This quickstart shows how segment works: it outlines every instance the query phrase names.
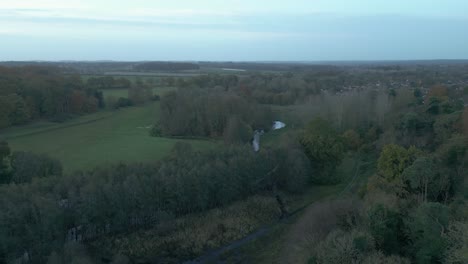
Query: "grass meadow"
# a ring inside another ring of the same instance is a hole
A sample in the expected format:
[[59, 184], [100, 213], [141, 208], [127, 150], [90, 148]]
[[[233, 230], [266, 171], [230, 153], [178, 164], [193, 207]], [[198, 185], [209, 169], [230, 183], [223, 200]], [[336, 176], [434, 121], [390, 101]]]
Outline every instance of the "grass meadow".
[[[0, 138], [7, 140], [13, 151], [27, 151], [46, 154], [61, 161], [64, 167], [65, 171], [84, 170], [103, 164], [121, 161], [130, 162], [150, 162], [158, 160], [167, 155], [173, 146], [179, 139], [162, 138], [149, 136], [149, 127], [157, 120], [159, 113], [159, 101], [143, 106], [126, 108], [113, 111], [104, 111], [80, 117], [61, 123], [55, 123], [43, 121], [24, 126], [11, 128], [0, 132]], [[183, 141], [191, 143], [194, 149], [201, 150], [215, 147], [216, 143], [212, 141], [184, 139]]]

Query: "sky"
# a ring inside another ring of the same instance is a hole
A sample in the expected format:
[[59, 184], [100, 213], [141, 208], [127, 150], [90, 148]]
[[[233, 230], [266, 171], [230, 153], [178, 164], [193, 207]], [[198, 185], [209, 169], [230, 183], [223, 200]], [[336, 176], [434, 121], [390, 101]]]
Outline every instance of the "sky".
[[391, 60], [468, 59], [468, 0], [286, 0], [133, 0], [129, 1], [111, 0], [0, 0], [0, 61], [13, 60], [123, 60], [128, 61], [149, 60], [202, 61], [324, 61]]

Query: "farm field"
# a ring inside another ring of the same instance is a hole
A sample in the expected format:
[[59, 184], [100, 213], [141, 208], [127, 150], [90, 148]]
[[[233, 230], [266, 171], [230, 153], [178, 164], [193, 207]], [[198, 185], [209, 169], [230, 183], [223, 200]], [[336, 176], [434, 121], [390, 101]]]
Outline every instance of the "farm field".
[[[60, 124], [49, 122], [41, 122], [21, 127], [16, 127], [0, 132], [2, 138], [7, 140], [14, 151], [30, 151], [36, 153], [43, 153], [60, 160], [66, 172], [89, 169], [95, 166], [118, 161], [133, 162], [151, 162], [162, 158], [168, 154], [175, 143], [180, 140], [174, 139], [150, 137], [148, 133], [149, 128], [154, 122], [158, 116], [159, 108], [159, 102], [139, 107], [133, 107], [112, 111], [104, 111], [74, 119]], [[217, 145], [211, 141], [183, 139], [183, 141], [191, 143], [194, 149], [208, 149]]]

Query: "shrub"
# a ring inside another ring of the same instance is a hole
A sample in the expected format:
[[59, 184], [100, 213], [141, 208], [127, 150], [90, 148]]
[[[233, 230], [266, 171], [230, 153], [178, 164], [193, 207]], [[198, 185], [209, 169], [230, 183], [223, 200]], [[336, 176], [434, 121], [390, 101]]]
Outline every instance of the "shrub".
[[149, 136], [156, 137], [161, 137], [162, 135], [162, 129], [159, 123], [159, 122], [155, 124], [151, 127], [149, 134], [151, 135]]
[[355, 263], [362, 263], [368, 253], [372, 251], [375, 246], [373, 237], [364, 231], [354, 230], [347, 232], [338, 229], [333, 231], [327, 236], [325, 240], [320, 243], [315, 250], [315, 263], [320, 264]]
[[300, 142], [304, 149], [306, 154], [310, 161], [315, 173], [314, 174], [313, 181], [317, 183], [333, 183], [337, 181], [332, 177], [338, 165], [341, 161], [344, 155], [344, 148], [341, 140], [338, 136], [336, 132], [329, 123], [322, 119], [316, 119], [309, 124], [300, 138]]

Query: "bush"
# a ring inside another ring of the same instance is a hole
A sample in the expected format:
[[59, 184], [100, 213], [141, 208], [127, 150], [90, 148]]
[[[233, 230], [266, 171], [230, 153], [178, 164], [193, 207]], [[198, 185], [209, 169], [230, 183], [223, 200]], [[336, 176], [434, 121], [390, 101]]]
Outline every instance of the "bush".
[[403, 239], [399, 236], [402, 234], [403, 222], [398, 213], [386, 207], [379, 203], [378, 205], [371, 207], [368, 212], [369, 228], [372, 235], [375, 239], [377, 249], [381, 250], [387, 254], [395, 254], [399, 253], [402, 248], [400, 242]]
[[43, 178], [51, 176], [61, 176], [63, 171], [61, 163], [57, 160], [50, 157], [46, 155], [40, 155], [27, 152], [14, 152], [11, 158], [12, 176], [11, 181], [18, 184], [23, 183], [29, 182], [35, 177], [39, 178]]
[[363, 231], [353, 230], [350, 232], [345, 232], [339, 229], [331, 232], [324, 241], [319, 244], [315, 250], [315, 263], [320, 264], [355, 263], [362, 263], [368, 253], [374, 250], [374, 240], [371, 235]]
[[448, 230], [444, 236], [447, 241], [447, 247], [445, 253], [445, 259], [446, 263], [454, 264], [461, 263], [468, 263], [468, 222], [462, 223], [464, 222], [454, 222], [449, 225]]
[[393, 255], [387, 256], [382, 253], [383, 252], [377, 251], [367, 255], [362, 263], [363, 264], [411, 264], [410, 260], [407, 259], [399, 256]]
[[149, 134], [150, 132], [150, 136], [155, 137], [161, 137], [162, 135], [162, 130], [159, 122], [155, 124], [151, 127]]
[[443, 235], [449, 224], [449, 211], [447, 207], [438, 203], [425, 203], [420, 206], [414, 211], [410, 215], [405, 224], [407, 229], [408, 239], [410, 244], [407, 248], [408, 252], [412, 257], [416, 263], [437, 263], [442, 262], [447, 244], [447, 239]]
[[357, 132], [353, 130], [348, 130], [344, 132], [343, 137], [345, 141], [348, 148], [355, 151], [359, 149], [362, 143], [362, 141], [359, 134]]
[[50, 120], [52, 122], [58, 123], [62, 123], [72, 118], [73, 116], [71, 114], [63, 113], [59, 113], [61, 114], [57, 114], [51, 117]]
[[117, 101], [114, 106], [114, 108], [119, 109], [117, 108], [132, 106], [133, 104], [133, 103], [130, 99], [122, 97], [119, 97]]
[[230, 117], [228, 121], [225, 129], [223, 135], [225, 143], [231, 144], [240, 143], [245, 143], [249, 142], [252, 138], [253, 136], [253, 132], [250, 126], [244, 122], [238, 117], [236, 116], [232, 116], [234, 117]]
[[379, 174], [383, 176], [389, 182], [397, 180], [397, 181], [401, 181], [401, 176], [404, 170], [411, 165], [420, 153], [418, 149], [411, 147], [407, 149], [398, 145], [392, 144], [384, 146], [378, 161], [378, 170]]
[[300, 138], [300, 142], [304, 149], [306, 155], [309, 159], [314, 170], [313, 181], [317, 183], [322, 183], [329, 184], [338, 181], [332, 177], [337, 167], [341, 161], [344, 155], [344, 148], [341, 140], [335, 131], [328, 122], [322, 119], [316, 119], [309, 124]]

